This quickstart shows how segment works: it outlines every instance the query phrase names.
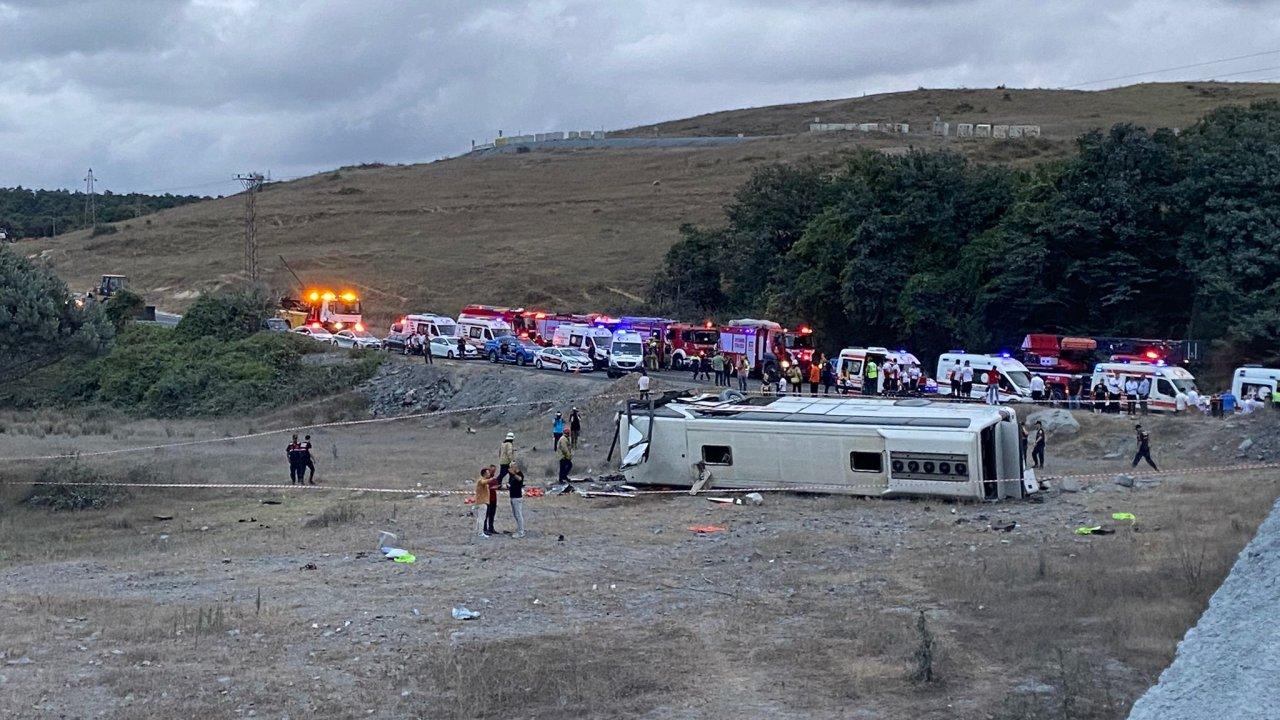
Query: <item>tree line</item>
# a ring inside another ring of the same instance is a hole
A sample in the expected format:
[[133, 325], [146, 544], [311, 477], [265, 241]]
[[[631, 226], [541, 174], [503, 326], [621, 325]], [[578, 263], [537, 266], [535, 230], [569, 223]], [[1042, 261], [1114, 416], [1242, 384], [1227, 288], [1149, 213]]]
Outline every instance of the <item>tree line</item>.
[[[0, 189], [0, 230], [6, 233], [10, 239], [47, 236], [88, 227], [91, 221], [85, 212], [86, 193], [66, 190], [36, 190], [19, 187]], [[139, 193], [115, 194], [108, 191], [95, 195], [96, 217], [98, 224], [116, 223], [154, 212], [206, 199], [200, 196], [186, 195], [148, 195]]]
[[766, 315], [787, 322], [809, 322], [828, 351], [848, 344], [906, 346], [927, 357], [958, 346], [977, 352], [1015, 347], [1031, 332], [1209, 340], [1236, 359], [1275, 360], [1280, 348], [1280, 102], [1218, 108], [1182, 134], [1122, 124], [1080, 136], [1073, 157], [1025, 169], [975, 163], [946, 151], [912, 151], [899, 156], [864, 150], [848, 157], [833, 171], [811, 163], [770, 165], [757, 170], [725, 207], [727, 225], [714, 228], [684, 226], [651, 284], [648, 298], [656, 311], [692, 317]]

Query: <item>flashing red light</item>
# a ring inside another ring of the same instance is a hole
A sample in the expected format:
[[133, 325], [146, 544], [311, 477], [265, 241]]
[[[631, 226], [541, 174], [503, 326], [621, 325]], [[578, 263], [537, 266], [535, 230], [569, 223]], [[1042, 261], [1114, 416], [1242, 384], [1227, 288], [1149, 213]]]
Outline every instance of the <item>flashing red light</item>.
[[546, 313], [544, 312], [538, 312], [534, 315], [536, 319], [545, 319], [546, 317]]
[[528, 339], [529, 335], [527, 332], [521, 332], [519, 336], [523, 339]]
[[712, 321], [708, 320], [704, 323], [705, 327], [705, 328], [710, 329], [714, 326], [713, 325]]
[[800, 326], [799, 331], [802, 334], [812, 334], [812, 329], [807, 326]]
[[314, 328], [318, 329], [322, 327], [320, 323], [316, 322], [315, 322], [311, 324], [311, 327]]
[[1146, 358], [1154, 360], [1159, 359], [1159, 353], [1153, 350], [1148, 350], [1145, 354]]
[[354, 326], [354, 330], [362, 332], [365, 328], [364, 327], [361, 323], [356, 323]]

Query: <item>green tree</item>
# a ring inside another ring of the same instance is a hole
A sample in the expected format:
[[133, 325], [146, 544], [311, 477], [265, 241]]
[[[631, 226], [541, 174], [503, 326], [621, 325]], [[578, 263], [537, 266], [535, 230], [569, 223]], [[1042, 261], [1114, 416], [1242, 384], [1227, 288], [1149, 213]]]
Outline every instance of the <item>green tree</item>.
[[71, 297], [65, 284], [49, 269], [35, 264], [4, 247], [0, 247], [0, 382], [11, 382], [74, 354], [95, 354], [107, 348], [114, 336], [114, 330], [99, 308], [92, 306], [80, 307]]
[[689, 223], [680, 227], [682, 238], [667, 250], [662, 270], [654, 277], [649, 292], [650, 300], [661, 312], [679, 315], [701, 315], [719, 310], [725, 305], [725, 297], [721, 290], [721, 277], [723, 237], [721, 232], [700, 230]]
[[259, 331], [264, 320], [273, 315], [273, 305], [265, 293], [255, 292], [224, 292], [201, 295], [184, 314], [174, 331], [176, 338], [190, 341], [209, 338], [221, 340], [233, 340], [247, 337]]
[[1183, 202], [1180, 215], [1184, 229], [1180, 246], [1182, 258], [1193, 274], [1191, 326], [1194, 335], [1207, 338], [1222, 337], [1250, 359], [1277, 359], [1280, 349], [1280, 103], [1269, 101], [1246, 107], [1225, 107], [1214, 111], [1182, 135], [1185, 178], [1177, 190]]

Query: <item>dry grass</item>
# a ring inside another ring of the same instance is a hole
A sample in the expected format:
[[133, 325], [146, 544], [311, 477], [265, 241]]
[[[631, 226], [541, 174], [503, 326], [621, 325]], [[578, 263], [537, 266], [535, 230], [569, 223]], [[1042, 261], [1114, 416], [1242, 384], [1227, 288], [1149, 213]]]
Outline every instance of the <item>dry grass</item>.
[[[269, 717], [849, 717], [851, 707], [877, 717], [960, 718], [1119, 718], [1169, 661], [1176, 645], [1280, 491], [1275, 480], [1256, 474], [1190, 476], [1131, 491], [1114, 487], [1028, 503], [966, 504], [770, 494], [762, 507], [720, 506], [680, 495], [611, 502], [552, 496], [527, 501], [530, 538], [477, 541], [460, 497], [415, 499], [330, 491], [140, 491], [122, 508], [54, 514], [24, 507], [0, 507], [0, 652], [32, 663], [3, 667], [0, 710], [18, 708], [32, 717], [104, 713], [122, 718], [258, 716]], [[479, 423], [475, 436], [442, 420], [327, 429], [318, 436], [320, 482], [469, 490], [471, 473], [509, 427], [530, 444], [546, 437], [545, 417]], [[201, 481], [285, 481], [281, 437], [95, 461], [113, 477], [144, 471]], [[1172, 467], [1201, 464], [1219, 448], [1274, 430], [1271, 417], [1235, 425], [1150, 417], [1158, 460]], [[1051, 470], [1103, 471], [1117, 462], [1098, 459], [1131, 432], [1124, 420], [1084, 418], [1080, 437], [1051, 444]], [[158, 424], [136, 420], [116, 428], [129, 444], [233, 432], [235, 423], [218, 420]], [[581, 465], [598, 465], [608, 447], [607, 403], [588, 405]], [[1116, 511], [1135, 512], [1140, 522], [1111, 536], [1081, 539], [1072, 528]], [[373, 544], [383, 528], [395, 532], [419, 560], [405, 567], [379, 560]], [[66, 437], [0, 436], [0, 454], [60, 447]], [[932, 682], [921, 682], [921, 611], [931, 637]], [[88, 450], [112, 445], [110, 436], [79, 436], [74, 443]], [[687, 526], [724, 523], [730, 531], [698, 538]], [[463, 603], [483, 616], [454, 622], [448, 610]], [[539, 472], [552, 455], [546, 449], [523, 456]], [[1014, 533], [990, 532], [987, 523], [1016, 518]], [[506, 503], [499, 504], [499, 529], [513, 529]], [[329, 516], [329, 525], [302, 527], [306, 519]]]

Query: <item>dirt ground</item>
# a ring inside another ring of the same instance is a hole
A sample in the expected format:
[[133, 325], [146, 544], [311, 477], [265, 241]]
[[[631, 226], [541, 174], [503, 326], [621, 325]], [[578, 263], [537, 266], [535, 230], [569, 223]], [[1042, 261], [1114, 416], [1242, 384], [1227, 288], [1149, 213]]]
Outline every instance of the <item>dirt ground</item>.
[[[534, 483], [551, 475], [550, 412], [577, 404], [587, 421], [576, 474], [605, 469], [613, 401], [631, 385], [478, 363], [437, 368], [456, 390], [436, 401], [442, 410], [471, 404], [517, 373], [530, 373], [509, 416], [471, 413], [314, 429], [321, 486], [296, 491], [139, 489], [108, 509], [53, 513], [21, 503], [26, 487], [6, 484], [0, 522], [0, 711], [3, 717], [507, 718], [511, 717], [1120, 718], [1171, 659], [1174, 649], [1280, 492], [1274, 471], [1172, 474], [1120, 488], [1110, 477], [1128, 468], [1132, 421], [1080, 413], [1081, 432], [1050, 438], [1048, 474], [1106, 473], [1073, 493], [1047, 493], [1042, 502], [983, 504], [772, 494], [759, 506], [723, 506], [680, 494], [625, 499], [535, 498], [526, 501], [530, 537], [477, 540], [463, 495], [421, 498], [328, 488], [335, 486], [469, 490], [475, 467], [494, 460], [502, 434], [513, 429]], [[0, 415], [0, 458], [180, 442], [368, 415], [360, 392], [258, 418], [171, 422], [126, 419], [110, 411]], [[108, 477], [151, 481], [283, 483], [285, 435], [79, 460]], [[1198, 417], [1147, 417], [1156, 459], [1171, 469], [1275, 459], [1280, 419], [1265, 415], [1224, 421]], [[381, 529], [396, 533], [418, 562], [405, 566], [382, 560], [374, 548]], [[10, 482], [33, 477], [46, 464], [3, 462], [0, 477]], [[439, 382], [436, 375], [406, 382], [398, 360], [378, 383]], [[1083, 538], [1073, 531], [1083, 524], [1107, 524], [1116, 534]], [[497, 526], [508, 534], [514, 526], [504, 499]], [[455, 621], [450, 610], [463, 605], [481, 616]], [[688, 527], [721, 524], [724, 531], [700, 536]], [[1137, 523], [1110, 519], [1121, 511], [1135, 513]]]

